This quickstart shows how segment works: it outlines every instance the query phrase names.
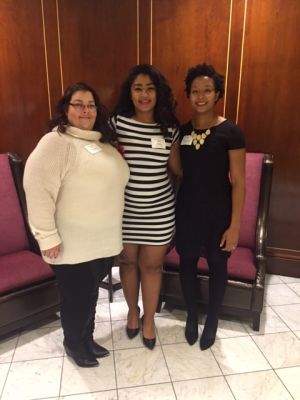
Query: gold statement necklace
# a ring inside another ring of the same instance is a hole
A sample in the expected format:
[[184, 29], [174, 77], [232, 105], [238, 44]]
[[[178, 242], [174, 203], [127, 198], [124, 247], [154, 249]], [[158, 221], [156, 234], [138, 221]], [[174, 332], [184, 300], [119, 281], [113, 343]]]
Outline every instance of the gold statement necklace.
[[194, 129], [191, 134], [193, 140], [192, 142], [196, 150], [199, 150], [201, 146], [203, 146], [207, 137], [211, 134], [211, 133], [210, 129], [208, 129], [203, 133], [199, 133], [197, 134]]

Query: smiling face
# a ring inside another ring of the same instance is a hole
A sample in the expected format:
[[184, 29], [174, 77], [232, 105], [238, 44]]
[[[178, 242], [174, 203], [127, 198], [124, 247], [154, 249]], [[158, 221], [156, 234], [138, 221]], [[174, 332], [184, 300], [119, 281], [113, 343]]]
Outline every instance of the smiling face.
[[[83, 130], [92, 130], [94, 126], [97, 115], [97, 109], [89, 108], [86, 106], [95, 105], [95, 101], [93, 96], [91, 92], [87, 91], [77, 91], [72, 95], [66, 114], [70, 125]], [[80, 109], [79, 105], [83, 105], [82, 109]]]
[[133, 104], [135, 108], [135, 113], [138, 117], [139, 114], [147, 114], [153, 116], [156, 103], [156, 89], [154, 84], [149, 76], [143, 74], [139, 74], [132, 83], [131, 88], [131, 97]]
[[214, 108], [216, 102], [219, 96], [219, 92], [215, 92], [215, 87], [213, 79], [209, 77], [205, 76], [199, 76], [192, 81], [189, 97], [190, 101], [193, 108], [197, 113], [204, 113], [210, 111]]

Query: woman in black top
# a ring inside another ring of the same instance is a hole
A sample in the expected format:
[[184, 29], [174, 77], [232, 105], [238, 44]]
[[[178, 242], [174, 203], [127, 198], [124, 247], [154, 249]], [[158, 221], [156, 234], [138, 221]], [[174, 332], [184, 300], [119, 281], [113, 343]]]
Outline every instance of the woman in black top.
[[228, 258], [237, 245], [238, 241], [240, 223], [244, 200], [245, 172], [245, 142], [243, 133], [239, 127], [221, 116], [216, 114], [215, 105], [224, 94], [224, 77], [216, 72], [211, 65], [201, 64], [189, 70], [185, 80], [187, 96], [190, 100], [193, 111], [192, 119], [180, 128], [180, 151], [183, 173], [183, 178], [178, 194], [176, 208], [176, 249], [180, 256], [180, 275], [182, 288], [188, 312], [185, 333], [186, 338], [189, 344], [194, 344], [198, 337], [198, 318], [196, 296], [196, 285], [197, 263], [200, 256], [206, 257], [209, 267], [209, 298], [208, 313], [200, 343], [202, 351], [213, 345], [217, 330], [219, 313], [227, 282], [227, 262]]

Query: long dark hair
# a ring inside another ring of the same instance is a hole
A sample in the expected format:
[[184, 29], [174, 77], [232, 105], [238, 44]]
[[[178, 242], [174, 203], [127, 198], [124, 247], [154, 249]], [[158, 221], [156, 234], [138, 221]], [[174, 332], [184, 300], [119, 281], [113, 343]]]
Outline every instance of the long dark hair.
[[157, 68], [149, 64], [140, 64], [135, 66], [130, 70], [126, 79], [122, 84], [120, 96], [117, 104], [113, 112], [113, 115], [121, 115], [130, 118], [135, 114], [135, 108], [131, 98], [131, 86], [137, 76], [141, 74], [149, 76], [155, 87], [156, 91], [156, 104], [154, 110], [154, 120], [160, 127], [164, 136], [169, 136], [168, 127], [176, 128], [179, 124], [175, 114], [176, 101], [175, 100], [171, 89], [166, 79]]
[[102, 135], [101, 142], [108, 142], [116, 140], [116, 135], [108, 123], [108, 113], [105, 107], [101, 103], [98, 95], [94, 89], [90, 86], [83, 82], [77, 82], [66, 89], [62, 97], [58, 102], [55, 109], [56, 115], [49, 121], [48, 126], [50, 132], [54, 127], [58, 126], [58, 131], [65, 134], [67, 126], [69, 122], [66, 114], [72, 97], [75, 92], [80, 91], [86, 92], [90, 92], [94, 98], [95, 104], [97, 107], [97, 114], [93, 130], [101, 132]]

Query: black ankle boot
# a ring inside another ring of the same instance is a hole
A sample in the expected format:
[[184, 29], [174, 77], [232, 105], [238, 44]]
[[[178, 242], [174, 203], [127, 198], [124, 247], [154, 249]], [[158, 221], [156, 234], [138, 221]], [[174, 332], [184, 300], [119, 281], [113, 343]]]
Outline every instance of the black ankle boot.
[[200, 346], [201, 350], [205, 350], [209, 348], [213, 345], [215, 341], [218, 324], [218, 318], [213, 318], [207, 317], [204, 328], [203, 332], [200, 339]]
[[78, 348], [75, 350], [76, 349], [71, 349], [64, 341], [63, 344], [67, 355], [73, 359], [77, 365], [84, 368], [88, 368], [98, 366], [99, 364], [95, 357], [91, 354], [89, 352], [86, 346], [82, 345]]
[[91, 355], [92, 355], [97, 358], [102, 358], [107, 357], [110, 353], [108, 352], [110, 351], [105, 348], [101, 346], [92, 339], [88, 339], [87, 342], [87, 348]]
[[185, 335], [187, 342], [191, 345], [193, 345], [198, 339], [198, 322], [197, 317], [192, 317], [188, 315], [185, 328]]

